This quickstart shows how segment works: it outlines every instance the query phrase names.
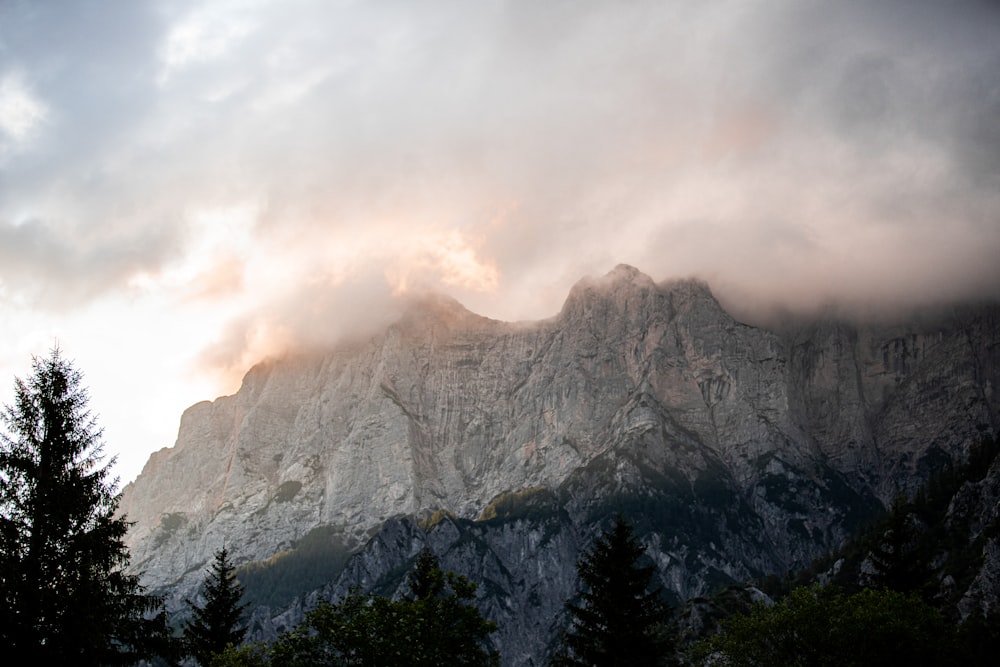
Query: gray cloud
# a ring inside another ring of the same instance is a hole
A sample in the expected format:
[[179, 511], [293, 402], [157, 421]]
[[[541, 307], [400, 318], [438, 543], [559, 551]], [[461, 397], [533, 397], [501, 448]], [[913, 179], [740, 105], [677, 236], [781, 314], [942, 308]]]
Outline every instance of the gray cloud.
[[23, 305], [29, 304], [46, 309], [69, 310], [85, 307], [89, 301], [109, 291], [127, 288], [128, 281], [140, 272], [162, 265], [173, 248], [173, 240], [166, 229], [146, 229], [124, 230], [123, 234], [91, 240], [84, 234], [73, 235], [39, 221], [29, 221], [18, 225], [0, 224], [0, 299]]
[[[473, 308], [499, 317], [540, 317], [554, 312], [574, 279], [629, 261], [659, 279], [696, 273], [747, 302], [808, 308], [819, 301], [909, 303], [998, 294], [1000, 235], [1000, 48], [995, 39], [1000, 17], [993, 3], [884, 2], [560, 3], [330, 3], [302, 0], [292, 3], [130, 4], [112, 11], [7, 5], [0, 23], [0, 72], [17, 70], [52, 112], [31, 149], [0, 161], [0, 203], [9, 285], [42, 275], [39, 284], [77, 286], [76, 300], [123, 288], [130, 273], [165, 271], [188, 260], [204, 230], [198, 212], [253, 202], [259, 204], [250, 242], [294, 257], [300, 283], [252, 300], [206, 357], [223, 366], [242, 356], [249, 333], [266, 320], [307, 340], [313, 331], [339, 331], [314, 304], [350, 302], [345, 290], [388, 298], [387, 276], [405, 275], [428, 287], [447, 289]], [[447, 238], [450, 230], [483, 267], [496, 269], [496, 289], [481, 289], [445, 276], [447, 262], [418, 248], [422, 238]], [[347, 261], [334, 251], [365, 234], [392, 239], [399, 243]], [[249, 256], [239, 258], [245, 292], [280, 269]]]
[[149, 449], [170, 443], [179, 406], [235, 387], [245, 367], [268, 354], [371, 332], [398, 313], [407, 293], [444, 290], [476, 312], [505, 319], [541, 319], [557, 312], [573, 281], [626, 261], [660, 280], [696, 274], [744, 318], [777, 308], [808, 312], [831, 305], [882, 313], [919, 305], [1000, 295], [1000, 7], [995, 2], [916, 0], [726, 0], [715, 2], [329, 2], [320, 0], [40, 3], [0, 1], [0, 367], [12, 375], [57, 337], [95, 372], [93, 388], [117, 446], [128, 441], [133, 476]]

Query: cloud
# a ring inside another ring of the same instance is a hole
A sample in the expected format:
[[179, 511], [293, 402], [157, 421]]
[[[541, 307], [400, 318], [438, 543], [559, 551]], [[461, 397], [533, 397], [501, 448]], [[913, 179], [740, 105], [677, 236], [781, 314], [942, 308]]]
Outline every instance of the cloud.
[[[910, 303], [997, 293], [1000, 195], [1000, 48], [993, 37], [1000, 22], [995, 4], [964, 2], [954, 11], [923, 0], [891, 2], [548, 3], [334, 3], [302, 1], [185, 3], [156, 8], [143, 4], [99, 17], [85, 10], [7, 10], [0, 39], [20, 90], [38, 105], [15, 126], [46, 129], [0, 178], [5, 290], [57, 305], [138, 289], [170, 295], [177, 304], [216, 303], [231, 319], [202, 358], [219, 369], [249, 363], [250, 357], [345, 329], [325, 313], [347, 311], [351, 323], [366, 320], [355, 300], [390, 303], [393, 289], [441, 289], [490, 316], [517, 319], [552, 315], [575, 279], [628, 261], [659, 279], [692, 274], [706, 277], [749, 302], [805, 308], [824, 299]], [[242, 211], [238, 226], [223, 222], [211, 211]], [[10, 111], [0, 113], [0, 127], [15, 127]]]
[[[243, 373], [256, 361], [296, 350], [312, 350], [374, 334], [395, 319], [413, 296], [431, 292], [450, 292], [463, 295], [495, 292], [500, 280], [495, 266], [479, 259], [474, 242], [455, 229], [421, 227], [409, 233], [388, 223], [345, 234], [319, 228], [307, 235], [278, 239], [272, 236], [271, 253], [254, 250], [237, 262], [225, 257], [190, 283], [199, 297], [236, 305], [235, 313], [223, 332], [198, 356], [197, 365], [215, 374], [226, 386], [235, 389]], [[219, 276], [230, 291], [209, 291]]]
[[[7, 360], [45, 352], [54, 335], [109, 377], [100, 392], [128, 387], [121, 414], [140, 413], [136, 403], [183, 406], [218, 387], [230, 392], [248, 366], [264, 356], [369, 334], [396, 316], [409, 293], [444, 290], [476, 312], [503, 319], [536, 319], [555, 315], [573, 282], [626, 261], [659, 280], [693, 275], [705, 278], [728, 305], [748, 315], [777, 306], [807, 312], [832, 302], [875, 311], [980, 297], [1000, 298], [1000, 63], [1000, 7], [995, 2], [734, 0], [707, 3], [669, 2], [329, 2], [322, 0], [184, 0], [168, 3], [0, 3], [0, 334]], [[170, 422], [154, 444], [168, 444], [175, 422]]]
[[203, 300], [210, 301], [216, 301], [239, 293], [244, 287], [245, 264], [238, 258], [233, 256], [223, 256], [191, 280], [186, 298], [195, 301]]
[[291, 352], [307, 352], [326, 348], [334, 342], [347, 343], [373, 335], [397, 317], [406, 302], [392, 293], [381, 273], [374, 269], [367, 272], [353, 274], [349, 280], [336, 284], [320, 280], [298, 284], [294, 292], [278, 294], [269, 299], [258, 300], [252, 309], [231, 319], [215, 340], [208, 342], [193, 362], [199, 372], [210, 374], [226, 392], [235, 391], [247, 370], [255, 363]]
[[453, 229], [434, 236], [424, 236], [411, 242], [398, 256], [394, 257], [384, 273], [395, 294], [403, 294], [415, 290], [424, 290], [444, 287], [479, 292], [489, 292], [498, 288], [499, 278], [496, 266], [491, 263], [485, 263], [477, 257], [475, 249], [470, 246], [458, 231]]
[[13, 72], [0, 77], [0, 135], [6, 139], [0, 146], [0, 151], [4, 151], [4, 145], [17, 145], [27, 142], [45, 121], [48, 114], [48, 108], [29, 88], [19, 73]]
[[67, 310], [86, 307], [90, 301], [110, 290], [119, 290], [141, 271], [161, 266], [175, 245], [169, 234], [159, 229], [137, 229], [101, 238], [88, 238], [88, 234], [67, 231], [41, 221], [28, 221], [17, 225], [0, 223], [0, 300], [22, 306], [29, 305], [40, 309]]
[[248, 11], [247, 3], [233, 2], [218, 2], [207, 6], [198, 6], [185, 13], [170, 26], [161, 50], [162, 67], [158, 80], [161, 85], [165, 84], [175, 71], [190, 66], [222, 58], [258, 27]]

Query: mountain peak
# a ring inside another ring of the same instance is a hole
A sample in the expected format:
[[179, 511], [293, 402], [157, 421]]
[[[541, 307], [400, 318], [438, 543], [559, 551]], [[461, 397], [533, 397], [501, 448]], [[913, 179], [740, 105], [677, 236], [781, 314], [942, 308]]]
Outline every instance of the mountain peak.
[[408, 298], [408, 302], [398, 323], [407, 327], [414, 327], [423, 328], [437, 326], [443, 326], [448, 329], [463, 328], [472, 328], [486, 325], [495, 321], [477, 314], [469, 310], [457, 300], [445, 294], [430, 292], [426, 292]]
[[620, 263], [605, 275], [610, 278], [615, 277], [622, 277], [630, 279], [645, 274], [635, 267], [631, 265], [623, 263]]
[[622, 263], [616, 266], [601, 278], [601, 282], [614, 285], [625, 284], [633, 284], [641, 286], [653, 286], [654, 282], [649, 276], [638, 269], [630, 265]]
[[700, 278], [690, 277], [665, 281], [658, 284], [658, 287], [665, 292], [671, 292], [678, 295], [683, 295], [694, 298], [706, 298], [712, 301], [717, 301], [709, 284]]
[[586, 276], [577, 281], [571, 289], [563, 308], [582, 298], [591, 298], [597, 295], [608, 295], [637, 289], [644, 290], [655, 289], [656, 285], [650, 277], [634, 267], [626, 264], [620, 264], [602, 276]]
[[590, 276], [582, 278], [571, 289], [562, 309], [563, 314], [577, 312], [588, 313], [591, 307], [587, 305], [600, 301], [618, 304], [621, 309], [634, 308], [650, 299], [656, 299], [662, 296], [667, 296], [671, 304], [710, 305], [713, 311], [721, 309], [708, 284], [700, 279], [691, 277], [667, 280], [656, 284], [651, 277], [631, 265], [619, 264], [607, 273], [599, 277]]

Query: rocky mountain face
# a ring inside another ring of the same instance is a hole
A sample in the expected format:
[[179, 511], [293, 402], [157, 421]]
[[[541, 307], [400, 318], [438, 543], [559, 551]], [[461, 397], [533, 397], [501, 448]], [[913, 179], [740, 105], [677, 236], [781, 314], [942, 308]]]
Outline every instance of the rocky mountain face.
[[[737, 322], [721, 307], [705, 284], [693, 280], [658, 284], [637, 270], [622, 265], [600, 279], [584, 279], [573, 288], [558, 316], [520, 325], [485, 319], [444, 297], [425, 299], [376, 338], [321, 354], [292, 357], [255, 366], [235, 395], [193, 405], [182, 417], [177, 444], [153, 454], [140, 476], [123, 490], [121, 509], [135, 523], [128, 537], [134, 567], [176, 607], [199, 586], [213, 551], [224, 544], [249, 576], [278, 573], [305, 562], [316, 575], [300, 593], [273, 597], [254, 611], [253, 632], [265, 638], [296, 620], [316, 595], [335, 595], [356, 584], [390, 594], [399, 590], [408, 564], [427, 543], [446, 566], [480, 582], [480, 605], [500, 626], [496, 641], [506, 665], [539, 665], [563, 621], [562, 604], [576, 591], [575, 561], [612, 514], [622, 511], [636, 526], [665, 590], [681, 601], [720, 585], [801, 566], [838, 544], [898, 493], [913, 491], [939, 464], [962, 460], [978, 437], [996, 435], [1000, 423], [1000, 308], [994, 305], [956, 309], [903, 324], [872, 324], [826, 319], [769, 329]], [[998, 573], [985, 571], [975, 585], [988, 586]], [[996, 490], [985, 485], [971, 503]]]

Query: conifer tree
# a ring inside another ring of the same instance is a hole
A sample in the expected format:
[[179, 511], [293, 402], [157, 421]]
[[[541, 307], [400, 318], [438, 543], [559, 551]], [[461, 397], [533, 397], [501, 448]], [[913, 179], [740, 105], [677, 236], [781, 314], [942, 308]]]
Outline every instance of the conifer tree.
[[440, 564], [438, 559], [429, 548], [425, 547], [418, 556], [413, 568], [407, 578], [407, 583], [410, 589], [410, 595], [407, 599], [412, 601], [432, 599], [443, 591], [444, 585], [444, 574], [440, 568]]
[[411, 594], [400, 607], [407, 615], [411, 626], [408, 630], [416, 639], [409, 653], [409, 664], [430, 666], [444, 664], [486, 666], [498, 664], [499, 655], [489, 647], [488, 636], [496, 630], [496, 624], [483, 618], [478, 609], [473, 606], [477, 585], [463, 576], [441, 570], [439, 559], [426, 546], [418, 557], [407, 579]]
[[166, 642], [165, 615], [150, 616], [161, 606], [158, 598], [146, 595], [136, 576], [125, 571], [130, 557], [123, 540], [129, 526], [124, 517], [115, 516], [118, 505], [117, 480], [109, 479], [109, 462], [103, 464], [101, 432], [87, 407], [88, 395], [82, 385], [82, 375], [55, 348], [47, 359], [34, 358], [29, 380], [15, 379], [15, 401], [0, 413], [0, 597], [0, 642], [4, 647], [4, 660], [10, 664], [29, 665], [61, 664], [84, 665], [130, 664], [158, 650], [157, 641]]
[[668, 615], [668, 608], [660, 599], [658, 591], [647, 590], [654, 567], [641, 567], [638, 563], [644, 551], [634, 536], [632, 526], [619, 514], [612, 528], [601, 535], [578, 563], [577, 570], [584, 589], [581, 594], [582, 604], [567, 603], [566, 607], [573, 619], [559, 653], [553, 660], [554, 665], [619, 666], [637, 667], [666, 664], [673, 648], [662, 631]]
[[206, 578], [203, 591], [205, 602], [200, 608], [188, 599], [187, 603], [194, 617], [184, 626], [184, 638], [188, 652], [204, 667], [210, 664], [213, 656], [220, 654], [229, 646], [239, 646], [246, 634], [246, 628], [240, 623], [247, 606], [241, 603], [242, 588], [237, 578], [227, 550], [224, 546], [215, 553], [214, 561]]

